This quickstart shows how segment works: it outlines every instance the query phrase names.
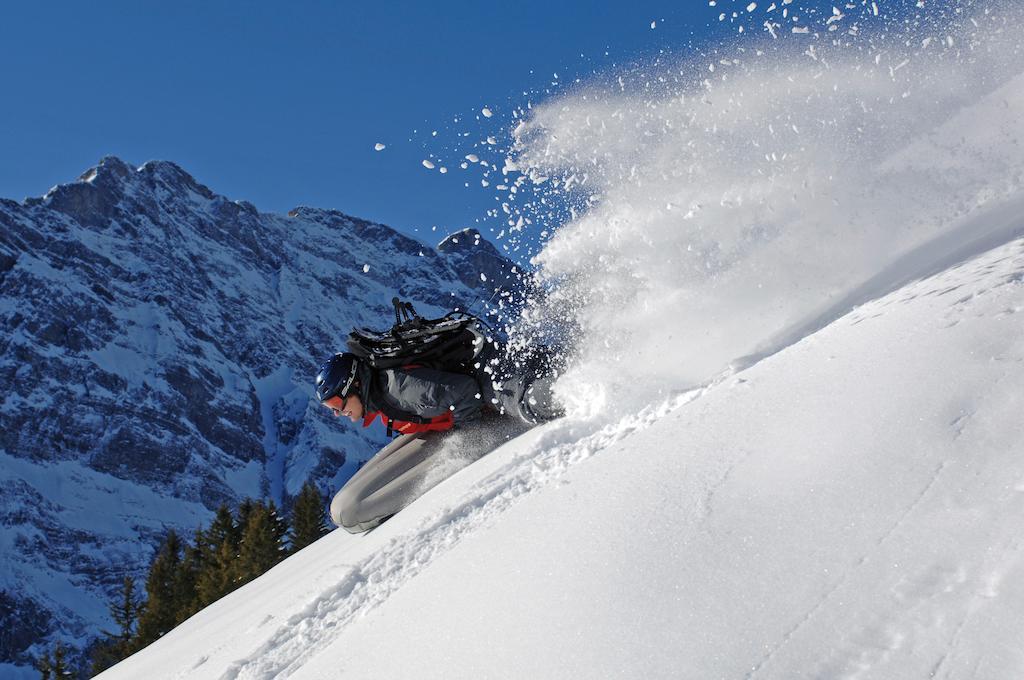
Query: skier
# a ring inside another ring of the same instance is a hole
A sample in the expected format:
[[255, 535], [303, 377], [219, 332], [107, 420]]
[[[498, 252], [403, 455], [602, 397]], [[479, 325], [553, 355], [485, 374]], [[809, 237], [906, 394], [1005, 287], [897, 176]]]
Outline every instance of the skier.
[[[357, 355], [348, 352], [332, 355], [321, 367], [315, 383], [317, 399], [337, 416], [343, 416], [368, 428], [378, 417], [391, 433], [401, 434], [369, 460], [335, 496], [330, 507], [333, 522], [353, 533], [370, 530], [391, 516], [440, 479], [429, 480], [431, 454], [439, 450], [454, 431], [471, 432], [476, 444], [487, 452], [526, 427], [563, 415], [552, 396], [551, 387], [557, 375], [550, 355], [536, 354], [532, 360], [520, 363], [516, 370], [475, 371], [472, 375], [445, 371], [413, 364], [391, 369], [375, 369]], [[485, 365], [500, 365], [497, 360]]]

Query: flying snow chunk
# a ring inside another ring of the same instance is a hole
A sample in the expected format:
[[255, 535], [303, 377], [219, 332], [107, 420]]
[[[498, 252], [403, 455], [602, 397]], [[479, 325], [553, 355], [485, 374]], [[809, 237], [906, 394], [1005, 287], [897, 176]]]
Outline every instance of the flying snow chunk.
[[429, 169], [433, 169], [435, 168], [435, 164], [429, 160], [425, 159], [422, 161], [422, 165], [426, 168]]
[[650, 27], [653, 31], [656, 27], [656, 21], [652, 21], [650, 25]]
[[480, 278], [482, 282], [486, 282], [487, 280], [487, 278], [485, 274], [484, 273], [480, 273]]
[[493, 115], [492, 111], [488, 108], [484, 107], [481, 112], [484, 116], [485, 117], [489, 118]]
[[375, 144], [374, 149], [374, 150], [379, 152], [380, 151], [384, 150], [386, 148], [385, 144], [379, 142]]
[[757, 8], [757, 4], [755, 2], [751, 2], [746, 8], [748, 13], [752, 12]]
[[475, 163], [479, 162], [479, 157], [475, 154], [469, 154], [464, 157], [469, 161]]
[[370, 271], [370, 267], [368, 264], [364, 264], [363, 267], [363, 271], [364, 273], [368, 273]]

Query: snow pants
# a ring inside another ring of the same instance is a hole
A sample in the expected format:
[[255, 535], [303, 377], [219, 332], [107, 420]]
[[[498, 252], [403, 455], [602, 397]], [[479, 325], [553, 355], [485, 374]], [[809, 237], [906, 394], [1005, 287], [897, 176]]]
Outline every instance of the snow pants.
[[459, 470], [525, 430], [528, 426], [508, 418], [492, 416], [479, 419], [449, 431], [402, 435], [392, 441], [362, 466], [334, 497], [330, 509], [332, 522], [352, 533], [359, 533], [372, 529], [412, 502], [428, 490]]

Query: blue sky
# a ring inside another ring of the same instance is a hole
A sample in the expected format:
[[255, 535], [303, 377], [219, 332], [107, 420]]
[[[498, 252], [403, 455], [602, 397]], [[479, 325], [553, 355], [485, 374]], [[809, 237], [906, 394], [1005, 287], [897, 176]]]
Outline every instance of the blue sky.
[[[263, 211], [283, 212], [301, 204], [335, 209], [388, 224], [432, 242], [438, 232], [469, 226], [493, 203], [493, 194], [463, 184], [456, 174], [426, 171], [419, 162], [462, 130], [500, 132], [513, 106], [540, 99], [554, 72], [564, 81], [669, 50], [679, 53], [722, 30], [716, 13], [732, 0], [720, 0], [718, 10], [702, 2], [441, 2], [161, 2], [137, 1], [6, 3], [0, 13], [0, 53], [5, 101], [0, 111], [0, 196], [18, 199], [43, 193], [52, 185], [71, 180], [109, 153], [138, 164], [150, 159], [174, 160], [218, 193], [252, 202]], [[494, 119], [477, 119], [482, 106], [494, 109]], [[376, 141], [388, 145], [382, 153], [373, 151]]]

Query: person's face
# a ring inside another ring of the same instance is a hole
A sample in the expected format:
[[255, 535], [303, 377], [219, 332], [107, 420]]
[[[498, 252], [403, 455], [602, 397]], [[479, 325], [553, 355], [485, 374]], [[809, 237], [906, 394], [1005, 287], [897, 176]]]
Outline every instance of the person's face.
[[349, 418], [352, 422], [356, 422], [363, 418], [364, 412], [364, 408], [359, 396], [355, 394], [351, 394], [344, 399], [338, 396], [328, 399], [322, 403], [333, 412], [336, 417], [344, 416]]

